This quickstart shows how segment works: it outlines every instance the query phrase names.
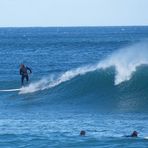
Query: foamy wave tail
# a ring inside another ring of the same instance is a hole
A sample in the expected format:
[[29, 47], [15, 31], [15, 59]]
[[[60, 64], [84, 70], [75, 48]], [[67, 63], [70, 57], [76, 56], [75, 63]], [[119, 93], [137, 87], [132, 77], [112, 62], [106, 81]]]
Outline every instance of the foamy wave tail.
[[117, 85], [125, 81], [130, 80], [130, 79], [132, 76], [133, 72], [135, 72], [137, 67], [143, 64], [148, 64], [148, 43], [146, 43], [142, 42], [144, 43], [139, 43], [129, 47], [116, 51], [109, 57], [95, 65], [82, 67], [72, 70], [66, 72], [60, 75], [56, 78], [52, 77], [45, 78], [37, 82], [33, 83], [26, 87], [24, 87], [20, 90], [20, 94], [36, 92], [37, 91], [46, 89], [54, 87], [62, 83], [70, 80], [75, 77], [79, 75], [83, 75], [89, 72], [96, 71], [94, 70], [100, 69], [104, 69], [114, 66], [116, 71], [115, 80], [115, 85]]
[[48, 79], [44, 79], [46, 78], [43, 79], [38, 81], [30, 84], [29, 86], [23, 87], [21, 88], [19, 94], [22, 94], [36, 92], [37, 91], [46, 89], [49, 83]]
[[46, 89], [54, 87], [66, 81], [70, 80], [75, 77], [79, 75], [83, 75], [89, 72], [96, 70], [97, 67], [95, 66], [85, 66], [87, 67], [83, 67], [68, 71], [62, 74], [55, 79], [54, 80], [52, 76], [52, 79], [51, 77], [49, 78], [45, 78], [37, 82], [33, 83], [32, 83], [28, 86], [27, 87], [23, 87], [20, 91], [19, 94], [30, 93], [35, 92], [37, 91]]

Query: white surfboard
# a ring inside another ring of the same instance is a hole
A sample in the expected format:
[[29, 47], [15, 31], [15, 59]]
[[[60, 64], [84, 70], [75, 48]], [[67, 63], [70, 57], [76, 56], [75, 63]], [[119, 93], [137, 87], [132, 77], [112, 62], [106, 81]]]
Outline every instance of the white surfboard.
[[16, 89], [8, 89], [0, 90], [0, 92], [11, 92], [20, 91], [22, 89], [20, 88]]

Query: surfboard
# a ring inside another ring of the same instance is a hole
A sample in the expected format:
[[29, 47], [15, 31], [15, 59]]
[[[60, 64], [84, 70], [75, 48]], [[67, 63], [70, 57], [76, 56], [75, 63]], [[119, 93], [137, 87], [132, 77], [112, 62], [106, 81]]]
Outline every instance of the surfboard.
[[20, 88], [16, 89], [8, 89], [0, 90], [0, 92], [11, 92], [20, 91], [22, 89]]

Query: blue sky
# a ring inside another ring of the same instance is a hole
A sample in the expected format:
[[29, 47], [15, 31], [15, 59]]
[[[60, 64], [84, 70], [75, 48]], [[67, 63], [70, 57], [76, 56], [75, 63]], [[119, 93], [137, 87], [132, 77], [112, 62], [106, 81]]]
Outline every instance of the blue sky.
[[9, 26], [7, 27], [30, 26], [106, 26], [137, 25], [148, 25], [148, 0], [0, 0], [0, 26], [2, 27]]

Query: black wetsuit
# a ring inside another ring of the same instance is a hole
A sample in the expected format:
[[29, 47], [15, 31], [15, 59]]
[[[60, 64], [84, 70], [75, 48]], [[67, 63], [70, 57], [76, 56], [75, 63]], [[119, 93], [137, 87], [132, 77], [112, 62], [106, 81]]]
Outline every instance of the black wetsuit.
[[29, 80], [29, 78], [27, 70], [31, 71], [29, 72], [32, 73], [31, 69], [27, 67], [23, 66], [25, 67], [20, 68], [20, 75], [22, 75], [21, 80], [22, 85], [24, 85], [24, 78], [26, 78], [27, 83]]

